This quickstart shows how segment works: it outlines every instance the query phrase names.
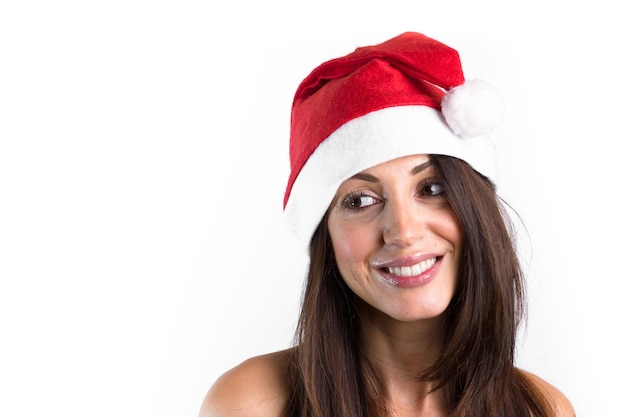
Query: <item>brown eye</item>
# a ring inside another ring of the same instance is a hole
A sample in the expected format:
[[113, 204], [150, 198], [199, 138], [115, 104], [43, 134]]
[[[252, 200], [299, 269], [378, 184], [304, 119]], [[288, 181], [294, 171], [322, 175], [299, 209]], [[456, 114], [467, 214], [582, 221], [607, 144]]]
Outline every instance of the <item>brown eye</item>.
[[347, 208], [356, 210], [365, 208], [372, 205], [376, 204], [379, 200], [369, 195], [363, 194], [359, 194], [355, 195], [351, 194], [352, 195], [347, 196], [342, 205]]
[[420, 193], [420, 194], [428, 196], [438, 196], [444, 193], [445, 191], [443, 185], [439, 183], [434, 182], [432, 183], [427, 184], [421, 188]]

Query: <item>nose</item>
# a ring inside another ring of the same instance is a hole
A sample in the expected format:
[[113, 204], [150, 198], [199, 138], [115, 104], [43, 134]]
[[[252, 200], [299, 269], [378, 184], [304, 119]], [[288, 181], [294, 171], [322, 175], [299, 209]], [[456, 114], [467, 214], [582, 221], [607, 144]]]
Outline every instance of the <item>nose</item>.
[[422, 237], [425, 229], [425, 224], [424, 213], [420, 213], [420, 209], [415, 205], [410, 202], [396, 201], [388, 201], [383, 210], [382, 221], [383, 239], [386, 244], [401, 246], [410, 246]]

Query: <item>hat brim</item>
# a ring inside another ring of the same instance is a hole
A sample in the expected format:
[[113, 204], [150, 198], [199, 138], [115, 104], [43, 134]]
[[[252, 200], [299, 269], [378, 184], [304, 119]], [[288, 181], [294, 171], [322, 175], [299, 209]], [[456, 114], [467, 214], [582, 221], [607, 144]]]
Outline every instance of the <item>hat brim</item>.
[[336, 130], [318, 146], [301, 170], [293, 185], [284, 213], [288, 225], [307, 248], [314, 232], [334, 197], [337, 189], [345, 180], [366, 169], [390, 160], [405, 156], [419, 154], [438, 154], [456, 157], [466, 161], [476, 170], [490, 179], [494, 180], [496, 174], [495, 151], [492, 141], [486, 135], [469, 138], [462, 138], [454, 134], [443, 119], [441, 111], [425, 106], [398, 106], [381, 109], [349, 121]]

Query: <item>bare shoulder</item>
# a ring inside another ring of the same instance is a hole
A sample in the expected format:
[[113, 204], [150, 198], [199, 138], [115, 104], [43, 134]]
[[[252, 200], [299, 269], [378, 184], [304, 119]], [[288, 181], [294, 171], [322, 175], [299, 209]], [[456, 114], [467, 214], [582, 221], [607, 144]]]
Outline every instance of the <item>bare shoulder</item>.
[[251, 358], [231, 369], [219, 377], [211, 387], [205, 397], [198, 417], [277, 417], [281, 415], [286, 405], [289, 393], [286, 372], [289, 359], [289, 351], [285, 350]]
[[527, 378], [533, 382], [553, 405], [556, 412], [556, 417], [575, 417], [576, 415], [573, 405], [567, 397], [563, 393], [550, 383], [536, 375], [527, 371], [521, 370], [521, 371]]

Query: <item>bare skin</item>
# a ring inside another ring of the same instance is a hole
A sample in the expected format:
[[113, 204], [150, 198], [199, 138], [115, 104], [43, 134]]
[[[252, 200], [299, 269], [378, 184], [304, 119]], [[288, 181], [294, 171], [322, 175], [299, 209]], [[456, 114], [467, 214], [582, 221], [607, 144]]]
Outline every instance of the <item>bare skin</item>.
[[[460, 252], [463, 245], [463, 233], [456, 217], [437, 183], [437, 176], [426, 155], [416, 155], [396, 159], [366, 170], [340, 185], [330, 210], [328, 225], [338, 267], [345, 282], [359, 298], [358, 306], [365, 353], [381, 381], [388, 409], [394, 417], [444, 417], [447, 407], [440, 391], [432, 391], [432, 382], [419, 381], [416, 377], [441, 353], [443, 314], [455, 291]], [[288, 364], [288, 350], [249, 359], [220, 377], [209, 391], [202, 405], [200, 417], [280, 417], [288, 401], [289, 385], [285, 375]], [[574, 410], [567, 398], [554, 387], [536, 376], [528, 374], [557, 410], [556, 417], [574, 417]]]
[[[287, 351], [280, 351], [249, 359], [223, 374], [211, 387], [202, 404], [199, 417], [280, 417], [287, 403], [289, 391], [284, 372], [287, 366]], [[568, 399], [556, 388], [544, 380], [530, 373], [526, 373], [550, 400], [557, 411], [556, 417], [575, 417], [574, 409]], [[405, 415], [406, 408], [427, 407], [428, 402], [438, 402], [436, 398], [421, 398], [412, 394], [398, 393], [397, 397], [410, 398], [414, 400], [407, 400], [406, 407], [401, 405], [400, 400], [395, 408], [398, 416]], [[423, 411], [410, 415], [417, 416], [432, 416]], [[402, 377], [396, 380], [400, 385]]]
[[256, 357], [249, 359], [223, 374], [213, 385], [208, 392], [202, 404], [199, 417], [280, 417], [287, 403], [289, 388], [285, 376], [288, 360], [287, 351], [281, 351]]

